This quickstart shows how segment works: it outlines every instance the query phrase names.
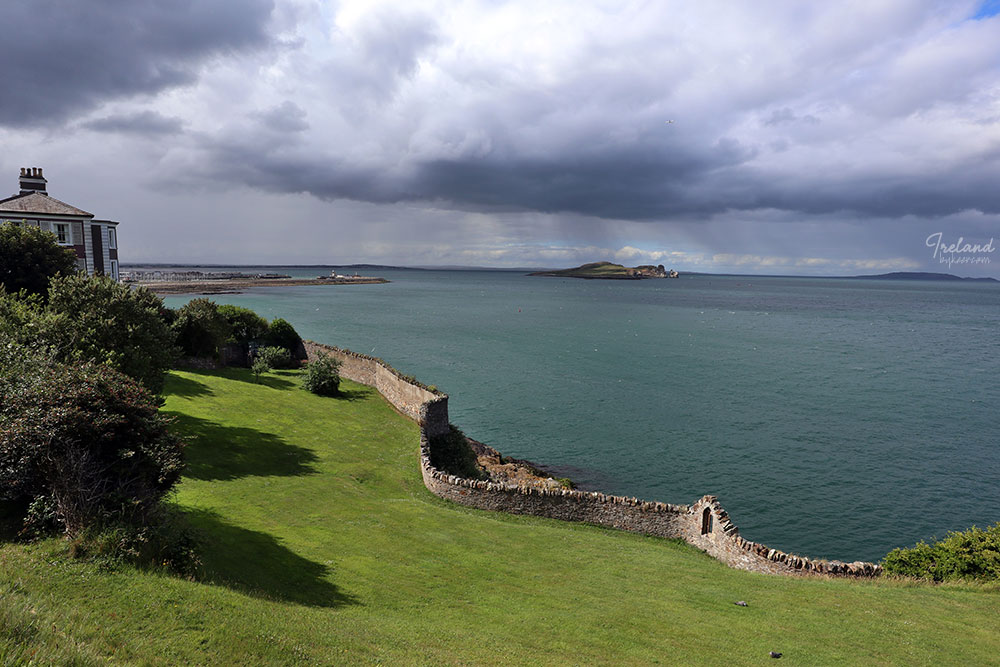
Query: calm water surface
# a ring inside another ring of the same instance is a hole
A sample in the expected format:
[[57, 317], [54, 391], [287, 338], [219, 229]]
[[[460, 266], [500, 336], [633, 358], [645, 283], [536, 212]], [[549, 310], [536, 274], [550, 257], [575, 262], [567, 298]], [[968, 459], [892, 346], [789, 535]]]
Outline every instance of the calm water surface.
[[[1000, 285], [784, 278], [685, 276], [677, 280], [605, 281], [529, 277], [515, 272], [384, 270], [391, 284], [341, 287], [260, 288], [241, 295], [216, 295], [213, 300], [250, 307], [268, 318], [286, 317], [305, 337], [380, 356], [399, 369], [449, 393], [452, 420], [470, 435], [510, 455], [534, 460], [575, 479], [582, 488], [685, 504], [707, 493], [717, 494], [746, 538], [813, 557], [877, 560], [893, 547], [1000, 520]], [[318, 269], [288, 269], [294, 275], [318, 275]], [[179, 306], [189, 297], [168, 297], [168, 305]]]

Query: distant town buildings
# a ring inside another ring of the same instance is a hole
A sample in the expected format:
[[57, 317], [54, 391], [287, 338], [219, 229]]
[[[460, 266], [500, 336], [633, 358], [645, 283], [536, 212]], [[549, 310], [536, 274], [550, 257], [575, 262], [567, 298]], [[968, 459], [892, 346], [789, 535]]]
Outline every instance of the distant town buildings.
[[40, 167], [22, 168], [19, 179], [20, 193], [0, 201], [0, 222], [35, 226], [55, 234], [58, 244], [75, 250], [79, 268], [90, 275], [105, 274], [117, 280], [119, 276], [119, 266], [116, 221], [94, 219], [94, 215], [49, 196], [47, 192], [47, 182]]

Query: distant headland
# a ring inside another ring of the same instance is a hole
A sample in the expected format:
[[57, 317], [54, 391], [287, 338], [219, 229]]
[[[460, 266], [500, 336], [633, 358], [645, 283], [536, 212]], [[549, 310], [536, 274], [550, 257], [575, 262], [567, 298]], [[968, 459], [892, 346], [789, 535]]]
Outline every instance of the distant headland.
[[927, 272], [893, 272], [884, 274], [853, 276], [853, 278], [862, 279], [887, 280], [935, 281], [968, 281], [991, 282], [1000, 282], [996, 279], [991, 277], [962, 277], [951, 274]]
[[648, 265], [643, 265], [635, 267], [629, 267], [605, 261], [584, 264], [578, 267], [560, 270], [550, 270], [531, 272], [529, 276], [566, 277], [591, 279], [635, 280], [653, 278], [678, 278], [678, 272], [671, 270], [666, 270], [663, 265], [656, 266]]

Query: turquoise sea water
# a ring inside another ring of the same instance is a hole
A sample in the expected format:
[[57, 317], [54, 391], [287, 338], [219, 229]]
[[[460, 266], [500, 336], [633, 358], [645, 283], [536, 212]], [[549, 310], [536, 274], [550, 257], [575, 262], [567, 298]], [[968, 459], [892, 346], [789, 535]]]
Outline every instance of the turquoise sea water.
[[[259, 288], [243, 295], [215, 295], [213, 300], [247, 306], [270, 318], [286, 317], [305, 337], [380, 356], [399, 369], [449, 393], [452, 422], [508, 455], [534, 460], [576, 480], [584, 488], [684, 504], [708, 493], [717, 494], [746, 538], [812, 557], [877, 560], [893, 547], [1000, 520], [1000, 285], [934, 282], [894, 282], [828, 279], [686, 276], [677, 280], [605, 281], [529, 277], [517, 272], [384, 270], [391, 284], [341, 287]], [[319, 275], [319, 269], [289, 269], [293, 275]], [[178, 306], [190, 297], [168, 297], [167, 305]]]

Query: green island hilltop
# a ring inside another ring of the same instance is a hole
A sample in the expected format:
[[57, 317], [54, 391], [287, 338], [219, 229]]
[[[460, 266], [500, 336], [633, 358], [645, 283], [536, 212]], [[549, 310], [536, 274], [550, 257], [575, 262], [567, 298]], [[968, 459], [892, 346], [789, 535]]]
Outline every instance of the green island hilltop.
[[601, 279], [634, 280], [652, 278], [678, 278], [678, 273], [673, 270], [666, 270], [663, 265], [654, 266], [650, 265], [644, 265], [633, 267], [627, 267], [606, 261], [585, 264], [571, 269], [538, 271], [528, 274], [532, 276], [567, 277], [590, 279]]

